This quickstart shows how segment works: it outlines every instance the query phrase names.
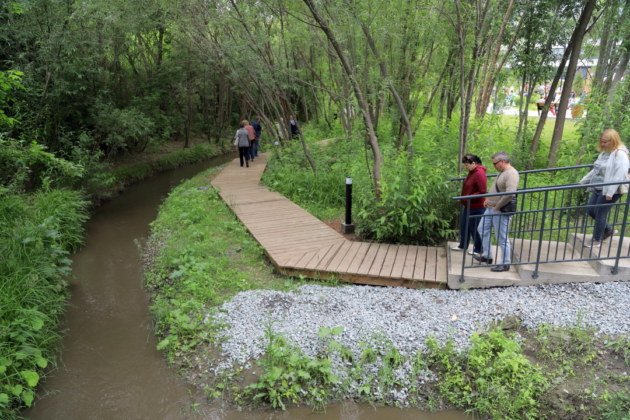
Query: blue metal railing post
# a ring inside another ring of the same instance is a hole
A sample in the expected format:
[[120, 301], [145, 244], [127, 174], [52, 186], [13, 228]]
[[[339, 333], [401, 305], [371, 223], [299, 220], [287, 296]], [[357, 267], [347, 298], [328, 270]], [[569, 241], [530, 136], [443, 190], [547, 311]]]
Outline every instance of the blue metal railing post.
[[547, 212], [548, 192], [550, 191], [545, 191], [543, 203], [543, 208], [539, 233], [538, 246], [537, 254], [534, 271], [531, 278], [537, 279], [539, 277], [538, 272], [539, 271], [540, 259], [542, 248], [542, 243], [544, 234], [544, 230]]
[[619, 237], [619, 244], [618, 244], [614, 267], [611, 270], [611, 274], [616, 275], [619, 271], [619, 261], [621, 253], [623, 246], [623, 242], [625, 235], [625, 231], [627, 224], [627, 220], [630, 202], [630, 193], [626, 193], [626, 202], [624, 210], [624, 213], [622, 221], [621, 231]]
[[[467, 199], [465, 208], [464, 206], [461, 211], [465, 211], [465, 224], [464, 239], [465, 237], [464, 243], [467, 243], [469, 238], [468, 236], [469, 232], [469, 225], [470, 211], [471, 199]], [[467, 252], [467, 246], [462, 252], [462, 261], [461, 272], [459, 282], [462, 283], [465, 281], [464, 275], [465, 263]]]

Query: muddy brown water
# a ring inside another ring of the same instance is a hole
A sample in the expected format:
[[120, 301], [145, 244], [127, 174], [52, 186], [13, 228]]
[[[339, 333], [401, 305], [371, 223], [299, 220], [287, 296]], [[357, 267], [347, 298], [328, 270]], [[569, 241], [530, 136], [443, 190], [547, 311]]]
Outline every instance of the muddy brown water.
[[324, 413], [317, 413], [308, 408], [291, 408], [284, 412], [265, 410], [246, 412], [226, 408], [217, 403], [209, 406], [201, 393], [181, 379], [173, 368], [168, 367], [163, 355], [157, 351], [148, 298], [143, 288], [140, 248], [149, 234], [149, 223], [156, 218], [159, 204], [173, 187], [205, 169], [229, 161], [233, 156], [226, 156], [157, 175], [129, 188], [120, 196], [98, 208], [88, 224], [85, 247], [73, 257], [73, 277], [70, 282], [71, 296], [63, 324], [64, 335], [58, 368], [49, 373], [38, 389], [39, 397], [32, 408], [22, 413], [28, 419], [180, 419], [197, 418], [220, 419], [415, 419], [452, 420], [469, 418], [460, 412], [425, 413], [418, 410], [403, 410], [392, 408], [376, 408], [366, 405], [344, 402], [329, 406]]

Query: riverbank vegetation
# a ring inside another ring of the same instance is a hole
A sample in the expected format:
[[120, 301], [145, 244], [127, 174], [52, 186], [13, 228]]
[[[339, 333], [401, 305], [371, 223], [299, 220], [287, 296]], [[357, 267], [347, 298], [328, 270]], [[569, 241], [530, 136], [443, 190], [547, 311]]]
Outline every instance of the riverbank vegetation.
[[187, 379], [204, 390], [209, 399], [219, 398], [243, 407], [268, 406], [281, 409], [304, 404], [320, 410], [332, 402], [347, 398], [371, 404], [419, 407], [426, 410], [457, 408], [482, 417], [501, 418], [622, 418], [630, 407], [627, 372], [630, 367], [630, 341], [626, 338], [607, 339], [578, 324], [567, 329], [544, 325], [536, 330], [526, 330], [515, 317], [494, 325], [481, 326], [466, 352], [455, 351], [452, 343], [440, 344], [430, 339], [414, 357], [405, 357], [390, 343], [375, 336], [374, 341], [364, 343], [361, 354], [354, 354], [336, 340], [342, 328], [320, 328], [317, 357], [309, 357], [270, 327], [265, 354], [254, 363], [256, 368], [237, 366], [224, 370], [215, 370], [221, 363], [221, 324], [213, 319], [222, 304], [241, 291], [256, 289], [294, 290], [302, 284], [302, 280], [275, 275], [256, 242], [246, 232], [209, 183], [209, 171], [176, 188], [162, 205], [146, 252], [147, 285], [152, 296], [152, 311], [156, 317], [160, 348]]
[[[126, 183], [159, 170], [223, 151], [240, 120], [258, 114], [263, 127], [263, 145], [279, 144], [264, 181], [325, 219], [339, 217], [342, 179], [349, 174], [355, 179], [357, 223], [364, 238], [402, 242], [437, 243], [452, 235], [453, 206], [448, 197], [457, 189], [447, 180], [458, 172], [462, 154], [470, 151], [485, 158], [500, 148], [513, 154], [518, 169], [591, 161], [597, 136], [605, 126], [617, 128], [625, 139], [630, 131], [627, 104], [630, 93], [627, 2], [582, 0], [411, 2], [333, 1], [322, 4], [310, 0], [265, 2], [253, 1], [206, 2], [195, 0], [127, 2], [31, 0], [0, 2], [0, 199], [16, 203], [36, 203], [38, 194], [71, 194], [67, 204], [83, 209], [85, 200], [113, 195]], [[5, 410], [30, 399], [21, 394], [20, 383], [0, 383], [0, 406]], [[205, 144], [165, 159], [144, 159], [153, 151], [178, 143], [186, 150], [198, 138]], [[572, 95], [579, 97], [588, 114], [574, 127], [564, 118]], [[508, 95], [517, 97], [518, 118], [493, 115], [488, 109], [498, 109]], [[548, 97], [541, 117], [532, 122], [526, 111], [540, 95]], [[24, 224], [54, 226], [57, 215], [52, 208]], [[302, 128], [294, 142], [287, 124], [294, 115]], [[38, 264], [27, 257], [17, 275], [21, 278]], [[67, 226], [81, 226], [84, 210], [76, 210]], [[597, 67], [579, 69], [580, 59], [597, 57]], [[552, 100], [559, 100], [557, 119], [546, 119]], [[338, 138], [327, 149], [314, 144], [315, 139]], [[1, 235], [22, 242], [6, 224]], [[203, 261], [198, 259], [188, 263], [194, 272]], [[187, 312], [178, 315], [185, 333]], [[59, 246], [67, 251], [77, 246], [64, 241]], [[3, 322], [19, 320], [12, 311]], [[134, 161], [133, 165], [120, 165], [121, 160]]]

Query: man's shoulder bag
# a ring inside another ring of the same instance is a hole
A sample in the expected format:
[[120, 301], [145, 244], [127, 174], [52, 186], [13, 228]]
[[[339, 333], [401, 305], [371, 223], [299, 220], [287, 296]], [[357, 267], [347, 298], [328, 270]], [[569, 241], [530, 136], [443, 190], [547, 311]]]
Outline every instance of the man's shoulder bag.
[[501, 212], [504, 213], [512, 213], [516, 212], [516, 207], [517, 201], [515, 196], [514, 198], [500, 209]]

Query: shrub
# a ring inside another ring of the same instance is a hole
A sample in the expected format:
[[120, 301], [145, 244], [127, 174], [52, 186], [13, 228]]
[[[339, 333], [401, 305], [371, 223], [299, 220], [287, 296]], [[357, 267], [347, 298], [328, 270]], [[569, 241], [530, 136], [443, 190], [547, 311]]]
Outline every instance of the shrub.
[[85, 209], [86, 205], [79, 193], [65, 190], [41, 191], [31, 196], [0, 194], [0, 275], [2, 280], [0, 284], [0, 417], [5, 418], [13, 416], [13, 412], [23, 405], [30, 406], [42, 371], [54, 360], [54, 347], [58, 339], [57, 327], [67, 297], [65, 278], [70, 272], [69, 251], [78, 247], [82, 239], [82, 227], [87, 217]]

